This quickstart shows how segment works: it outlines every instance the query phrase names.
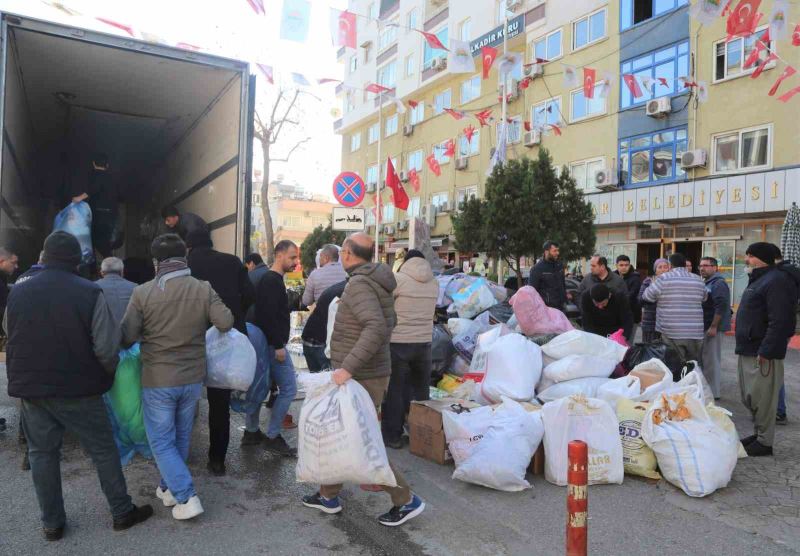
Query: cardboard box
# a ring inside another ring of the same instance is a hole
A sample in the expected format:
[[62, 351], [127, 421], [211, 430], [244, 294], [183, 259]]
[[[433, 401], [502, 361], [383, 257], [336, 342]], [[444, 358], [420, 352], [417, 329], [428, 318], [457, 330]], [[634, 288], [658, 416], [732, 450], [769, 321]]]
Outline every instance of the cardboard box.
[[418, 401], [412, 402], [408, 419], [410, 434], [410, 442], [409, 449], [412, 454], [442, 465], [453, 459], [448, 449], [443, 428], [442, 411], [453, 411], [453, 406], [461, 406], [467, 408], [479, 407], [479, 404], [465, 400], [452, 398], [446, 398], [438, 400]]

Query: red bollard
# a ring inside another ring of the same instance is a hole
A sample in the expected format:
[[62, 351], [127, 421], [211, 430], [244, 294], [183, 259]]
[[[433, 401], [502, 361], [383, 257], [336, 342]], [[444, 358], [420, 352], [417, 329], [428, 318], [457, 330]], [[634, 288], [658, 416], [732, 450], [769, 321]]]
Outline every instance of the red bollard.
[[568, 487], [567, 506], [566, 551], [567, 556], [587, 556], [587, 539], [588, 495], [587, 487], [588, 483], [588, 446], [584, 441], [569, 441], [568, 450]]

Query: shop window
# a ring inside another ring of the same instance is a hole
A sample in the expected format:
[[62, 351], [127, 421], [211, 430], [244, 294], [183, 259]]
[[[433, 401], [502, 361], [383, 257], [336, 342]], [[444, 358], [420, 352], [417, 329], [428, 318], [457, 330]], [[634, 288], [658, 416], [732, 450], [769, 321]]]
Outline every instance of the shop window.
[[620, 29], [624, 30], [632, 26], [654, 18], [680, 7], [688, 4], [688, 0], [620, 0]]
[[753, 170], [767, 168], [771, 165], [771, 125], [755, 128], [751, 128], [713, 136], [714, 173], [725, 173], [743, 170]]
[[621, 185], [627, 185], [640, 186], [666, 182], [682, 179], [685, 175], [679, 164], [680, 157], [687, 147], [687, 129], [683, 127], [624, 139], [619, 142], [619, 179]]
[[[714, 82], [752, 73], [769, 55], [766, 49], [761, 50], [758, 62], [747, 68], [743, 67], [745, 62], [752, 52], [767, 26], [758, 29], [754, 34], [747, 37], [734, 39], [727, 43], [725, 39], [715, 42], [714, 49], [715, 59]], [[768, 47], [771, 51], [775, 45], [773, 41], [769, 41]], [[773, 68], [776, 64], [772, 62], [766, 68]]]
[[[621, 62], [621, 74], [634, 74], [637, 78], [648, 77], [655, 80], [652, 91], [641, 86], [643, 96], [634, 99], [627, 86], [621, 83], [620, 88], [620, 108], [641, 104], [654, 97], [677, 94], [684, 91], [683, 83], [678, 80], [679, 76], [689, 76], [689, 42], [685, 41]], [[659, 78], [664, 78], [666, 85], [659, 81]]]

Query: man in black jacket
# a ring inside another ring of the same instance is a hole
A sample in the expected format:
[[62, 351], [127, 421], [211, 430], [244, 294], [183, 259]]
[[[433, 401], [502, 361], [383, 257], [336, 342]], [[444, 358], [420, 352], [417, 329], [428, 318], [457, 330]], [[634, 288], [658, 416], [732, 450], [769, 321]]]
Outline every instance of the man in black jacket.
[[164, 218], [163, 226], [160, 233], [173, 233], [178, 234], [185, 242], [189, 234], [198, 230], [202, 230], [209, 231], [208, 226], [204, 219], [196, 214], [187, 212], [182, 213], [174, 206], [166, 206], [161, 213], [163, 220]]
[[627, 289], [628, 301], [631, 310], [633, 321], [633, 326], [630, 338], [630, 342], [634, 341], [639, 324], [641, 321], [641, 307], [639, 301], [639, 296], [641, 285], [641, 277], [637, 271], [633, 269], [630, 259], [627, 255], [621, 254], [616, 259], [616, 269], [615, 273], [622, 277]]
[[547, 306], [563, 311], [567, 299], [566, 290], [564, 268], [562, 264], [558, 259], [559, 255], [559, 245], [552, 241], [546, 241], [543, 246], [544, 254], [530, 272], [528, 284], [536, 289]]
[[76, 270], [81, 261], [81, 250], [77, 238], [59, 230], [47, 237], [44, 246], [44, 269], [34, 277], [14, 287], [9, 296], [5, 318], [9, 337], [7, 357], [8, 389], [10, 396], [22, 399], [23, 424], [28, 443], [29, 456], [36, 495], [40, 506], [45, 538], [52, 541], [62, 539], [66, 518], [62, 494], [60, 466], [62, 440], [65, 429], [77, 436], [96, 467], [102, 488], [112, 512], [114, 530], [124, 530], [149, 518], [154, 513], [150, 504], [137, 508], [128, 493], [106, 408], [101, 396], [112, 387], [118, 358], [120, 336], [100, 287], [78, 276]]
[[789, 340], [795, 331], [795, 309], [800, 278], [784, 268], [775, 266], [776, 246], [765, 242], [757, 242], [747, 247], [745, 260], [750, 276], [748, 285], [741, 298], [736, 317], [736, 353], [738, 357], [738, 376], [743, 404], [752, 413], [754, 420], [754, 434], [743, 439], [742, 443], [749, 456], [772, 456], [775, 427], [775, 419], [780, 388], [783, 383], [784, 362]]
[[302, 336], [303, 342], [303, 351], [310, 373], [318, 372], [331, 368], [331, 360], [325, 355], [330, 303], [337, 297], [341, 298], [348, 281], [344, 280], [325, 289], [319, 298], [303, 330]]
[[585, 331], [606, 337], [622, 329], [628, 343], [632, 343], [633, 320], [627, 297], [613, 292], [604, 284], [595, 284], [591, 289], [583, 292], [581, 299], [582, 324]]
[[[234, 328], [243, 334], [247, 334], [245, 316], [248, 309], [255, 301], [255, 290], [249, 279], [246, 268], [238, 257], [214, 250], [209, 231], [200, 227], [187, 235], [187, 246], [190, 250], [187, 259], [193, 277], [208, 282], [234, 316]], [[225, 474], [225, 461], [230, 435], [230, 398], [231, 390], [227, 389], [207, 387], [207, 393], [209, 408], [209, 438], [208, 469], [213, 475], [220, 476]]]

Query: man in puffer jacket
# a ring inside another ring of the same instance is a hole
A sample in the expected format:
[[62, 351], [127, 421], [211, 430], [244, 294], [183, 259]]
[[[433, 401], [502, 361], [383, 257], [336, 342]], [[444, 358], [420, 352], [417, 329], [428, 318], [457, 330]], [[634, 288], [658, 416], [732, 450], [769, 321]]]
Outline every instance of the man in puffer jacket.
[[[389, 267], [385, 264], [369, 262], [374, 251], [374, 240], [366, 233], [357, 233], [345, 240], [341, 253], [342, 264], [350, 277], [338, 307], [331, 342], [331, 360], [334, 368], [333, 381], [340, 385], [351, 379], [360, 383], [369, 394], [376, 408], [380, 407], [391, 374], [390, 339], [397, 320], [395, 315], [393, 292], [398, 285]], [[399, 526], [423, 512], [425, 505], [421, 498], [414, 494], [398, 470], [390, 464], [397, 483], [396, 487], [380, 486], [392, 497], [393, 509], [377, 518], [385, 526]], [[342, 509], [338, 495], [342, 488], [342, 484], [332, 485], [322, 485], [317, 493], [303, 497], [302, 501], [305, 506], [318, 509], [327, 514], [339, 513]]]
[[795, 274], [775, 265], [776, 246], [765, 242], [757, 242], [747, 247], [745, 262], [750, 275], [748, 286], [743, 293], [736, 316], [736, 353], [738, 357], [738, 377], [743, 403], [753, 416], [755, 433], [743, 439], [742, 443], [749, 456], [772, 456], [775, 428], [775, 419], [780, 388], [783, 383], [784, 363], [789, 340], [795, 331], [795, 308], [800, 277]]
[[431, 347], [435, 307], [438, 295], [438, 286], [429, 263], [420, 251], [413, 249], [406, 254], [404, 261], [395, 274], [397, 288], [393, 291], [397, 324], [392, 334], [390, 347], [392, 370], [387, 393], [382, 412], [382, 427], [385, 445], [397, 449], [402, 447], [401, 437], [408, 403], [405, 393], [410, 388], [414, 400], [429, 400], [431, 367]]

